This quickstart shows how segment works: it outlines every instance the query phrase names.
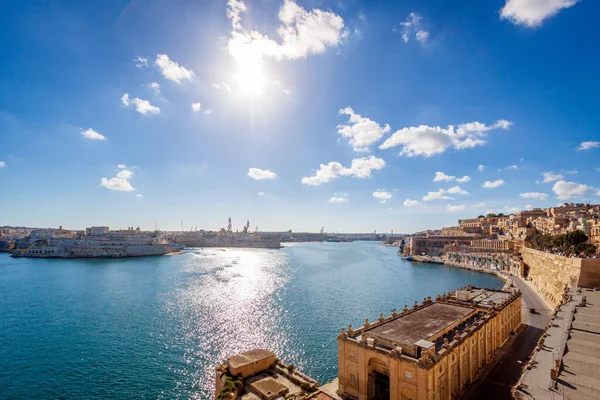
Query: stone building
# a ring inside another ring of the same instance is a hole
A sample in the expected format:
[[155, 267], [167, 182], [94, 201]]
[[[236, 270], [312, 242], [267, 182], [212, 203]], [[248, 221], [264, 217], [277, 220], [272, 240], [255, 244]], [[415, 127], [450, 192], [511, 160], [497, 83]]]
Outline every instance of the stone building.
[[393, 310], [392, 315], [385, 317], [381, 314], [379, 319], [371, 323], [367, 319], [362, 327], [355, 329], [351, 326], [338, 335], [338, 354], [339, 394], [342, 398], [362, 400], [385, 398], [392, 400], [415, 400], [419, 399], [446, 400], [457, 398], [477, 377], [494, 356], [497, 350], [521, 324], [521, 295], [519, 291], [511, 292], [468, 287], [439, 297], [434, 301], [429, 298], [399, 313]]
[[437, 256], [443, 254], [445, 245], [463, 245], [468, 246], [475, 237], [473, 236], [454, 236], [432, 235], [428, 235], [426, 236], [416, 236], [409, 238], [405, 251], [406, 254], [411, 256], [424, 254]]
[[298, 371], [294, 367], [281, 362], [272, 351], [265, 349], [256, 349], [231, 356], [223, 363], [216, 367], [215, 398], [220, 399], [256, 400], [261, 399], [268, 400], [290, 398], [297, 400], [333, 400], [329, 395], [319, 391], [319, 385], [317, 381]]

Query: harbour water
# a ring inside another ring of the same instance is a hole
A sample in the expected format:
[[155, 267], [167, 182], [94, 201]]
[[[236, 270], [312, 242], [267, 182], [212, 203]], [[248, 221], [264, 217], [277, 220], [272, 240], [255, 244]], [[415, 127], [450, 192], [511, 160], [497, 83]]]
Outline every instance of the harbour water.
[[500, 288], [503, 282], [495, 276], [430, 264], [411, 263], [400, 259], [395, 249], [370, 242], [312, 243], [288, 244], [282, 250], [238, 249], [193, 249], [178, 255], [127, 259], [14, 259], [0, 253], [0, 398], [157, 399], [211, 399], [214, 385], [214, 366], [227, 355], [257, 347], [270, 348], [285, 360], [323, 383], [337, 377], [337, 335], [340, 328], [349, 324], [361, 326], [365, 317], [372, 319], [423, 299], [468, 284]]

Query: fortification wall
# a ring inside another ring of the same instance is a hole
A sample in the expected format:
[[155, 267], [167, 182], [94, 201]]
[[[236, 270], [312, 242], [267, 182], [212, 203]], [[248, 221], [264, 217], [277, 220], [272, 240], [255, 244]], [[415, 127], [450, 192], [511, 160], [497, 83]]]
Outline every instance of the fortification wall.
[[569, 258], [528, 248], [523, 248], [522, 254], [524, 264], [529, 267], [528, 277], [541, 295], [551, 304], [555, 307], [560, 302], [565, 286], [574, 287], [580, 286], [589, 287], [600, 286], [600, 259], [591, 259]]
[[587, 287], [600, 287], [600, 258], [592, 259], [591, 257], [586, 259], [581, 259], [581, 272], [579, 280], [578, 286]]

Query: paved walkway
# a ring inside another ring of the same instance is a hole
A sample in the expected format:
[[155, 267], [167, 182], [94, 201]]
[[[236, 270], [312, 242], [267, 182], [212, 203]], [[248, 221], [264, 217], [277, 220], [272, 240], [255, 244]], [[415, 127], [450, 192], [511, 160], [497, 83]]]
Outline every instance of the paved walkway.
[[[533, 351], [538, 340], [542, 335], [551, 315], [552, 310], [538, 293], [522, 279], [505, 273], [506, 278], [512, 281], [514, 286], [522, 292], [522, 327], [518, 335], [498, 351], [498, 360], [490, 365], [490, 369], [482, 375], [479, 382], [463, 396], [463, 400], [476, 400], [480, 399], [493, 400], [499, 400], [512, 399], [511, 389], [518, 382], [527, 359]], [[529, 312], [530, 308], [536, 309], [535, 315]]]

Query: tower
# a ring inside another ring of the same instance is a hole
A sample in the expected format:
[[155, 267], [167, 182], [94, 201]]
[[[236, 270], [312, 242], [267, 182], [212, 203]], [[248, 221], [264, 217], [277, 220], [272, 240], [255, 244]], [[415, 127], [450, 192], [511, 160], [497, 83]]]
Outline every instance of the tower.
[[228, 232], [232, 232], [232, 224], [231, 217], [229, 217], [228, 220], [228, 225], [227, 230]]

